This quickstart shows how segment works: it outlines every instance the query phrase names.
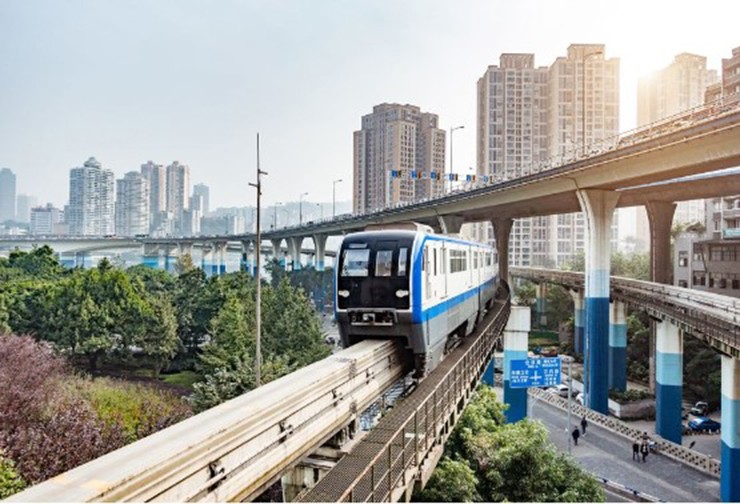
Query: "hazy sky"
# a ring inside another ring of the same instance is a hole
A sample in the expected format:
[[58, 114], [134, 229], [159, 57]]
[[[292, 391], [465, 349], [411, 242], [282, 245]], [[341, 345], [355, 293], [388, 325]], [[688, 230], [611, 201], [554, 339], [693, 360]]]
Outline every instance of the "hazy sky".
[[455, 133], [455, 171], [475, 165], [475, 83], [489, 64], [497, 64], [501, 52], [532, 52], [537, 66], [548, 66], [573, 43], [605, 43], [607, 56], [621, 59], [621, 130], [635, 126], [637, 77], [666, 66], [680, 51], [705, 55], [715, 70], [740, 42], [737, 25], [740, 13], [739, 1], [482, 1], [448, 0], [326, 1], [0, 0], [0, 167], [11, 167], [18, 175], [18, 190], [62, 206], [68, 199], [68, 171], [93, 155], [119, 176], [150, 159], [166, 165], [175, 159], [190, 165], [192, 182], [211, 186], [211, 207], [254, 204], [254, 190], [248, 187], [255, 170], [255, 133], [261, 132], [262, 168], [268, 171], [263, 190], [266, 202], [297, 200], [300, 192], [309, 191], [308, 201], [331, 201], [332, 179], [344, 178], [337, 199], [351, 199], [352, 132], [360, 127], [360, 117], [381, 102], [411, 103], [440, 116], [441, 127], [466, 125]]

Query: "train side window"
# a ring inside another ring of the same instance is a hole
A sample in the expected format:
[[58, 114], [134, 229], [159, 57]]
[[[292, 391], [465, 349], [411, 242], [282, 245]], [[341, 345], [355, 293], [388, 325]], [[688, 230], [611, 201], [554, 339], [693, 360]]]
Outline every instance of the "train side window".
[[437, 274], [437, 248], [433, 249], [433, 275], [436, 276]]
[[392, 273], [392, 260], [393, 250], [378, 250], [376, 254], [375, 263], [375, 277], [390, 277]]
[[400, 277], [406, 275], [407, 265], [407, 258], [408, 248], [404, 247], [399, 248], [398, 265], [398, 276]]

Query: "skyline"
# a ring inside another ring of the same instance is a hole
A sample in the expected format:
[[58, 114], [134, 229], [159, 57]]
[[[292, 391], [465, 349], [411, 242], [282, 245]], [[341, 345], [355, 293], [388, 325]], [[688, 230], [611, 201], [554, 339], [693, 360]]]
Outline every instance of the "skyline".
[[[639, 5], [643, 18], [628, 9], [611, 11], [608, 3], [574, 2], [556, 5], [532, 1], [498, 6], [481, 2], [410, 2], [398, 5], [388, 1], [368, 5], [332, 3], [220, 2], [217, 10], [198, 2], [54, 2], [40, 1], [6, 1], [0, 4], [0, 75], [0, 167], [8, 167], [18, 175], [17, 192], [36, 195], [40, 204], [64, 205], [67, 199], [69, 171], [93, 155], [119, 178], [151, 159], [164, 165], [176, 160], [191, 167], [193, 182], [209, 185], [214, 206], [253, 206], [255, 195], [247, 184], [255, 177], [255, 133], [260, 132], [265, 203], [294, 200], [305, 190], [314, 201], [331, 201], [332, 179], [343, 178], [336, 196], [351, 194], [352, 164], [352, 132], [360, 128], [360, 118], [380, 102], [410, 103], [439, 116], [441, 128], [465, 125], [455, 136], [455, 173], [475, 165], [475, 88], [477, 79], [505, 52], [535, 53], [535, 66], [548, 66], [573, 43], [605, 43], [607, 57], [620, 58], [620, 131], [636, 127], [637, 78], [669, 65], [678, 53], [689, 52], [708, 57], [709, 69], [716, 69], [739, 43], [733, 39], [732, 12], [740, 13], [740, 6], [719, 1], [701, 5], [669, 3]], [[725, 12], [702, 26], [695, 23], [701, 12]], [[662, 25], [651, 28], [660, 9], [669, 9]], [[628, 37], [636, 33], [651, 33], [644, 45]]]

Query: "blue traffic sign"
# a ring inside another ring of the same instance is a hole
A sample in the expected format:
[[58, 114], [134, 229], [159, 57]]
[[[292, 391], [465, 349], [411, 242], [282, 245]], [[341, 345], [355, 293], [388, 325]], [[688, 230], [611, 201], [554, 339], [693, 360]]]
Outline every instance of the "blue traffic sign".
[[540, 387], [557, 385], [561, 383], [561, 362], [560, 358], [529, 358], [511, 360], [511, 370], [509, 380], [509, 386], [512, 388], [519, 388]]

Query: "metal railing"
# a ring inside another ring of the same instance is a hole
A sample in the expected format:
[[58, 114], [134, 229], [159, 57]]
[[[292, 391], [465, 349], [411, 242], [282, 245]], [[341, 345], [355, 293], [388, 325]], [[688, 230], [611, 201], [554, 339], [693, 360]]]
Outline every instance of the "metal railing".
[[411, 395], [394, 407], [353, 451], [344, 458], [313, 488], [298, 497], [301, 502], [375, 502], [408, 500], [415, 484], [419, 482], [423, 487], [442, 454], [445, 442], [470, 399], [491, 357], [494, 345], [505, 327], [510, 308], [508, 287], [498, 298], [492, 313], [483, 320], [481, 330], [463, 340], [419, 386]]

